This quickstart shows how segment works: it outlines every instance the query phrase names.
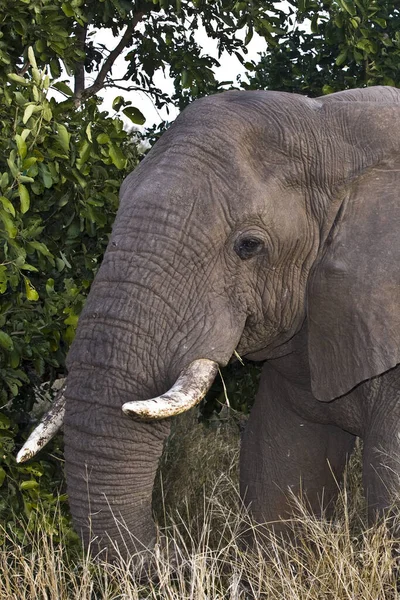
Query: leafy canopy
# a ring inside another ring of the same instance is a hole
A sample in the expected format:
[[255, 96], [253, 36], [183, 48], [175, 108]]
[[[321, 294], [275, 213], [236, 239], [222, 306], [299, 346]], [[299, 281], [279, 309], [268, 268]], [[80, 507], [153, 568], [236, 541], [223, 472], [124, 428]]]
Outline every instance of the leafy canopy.
[[291, 0], [283, 32], [276, 35], [272, 43], [257, 65], [253, 64], [249, 74], [250, 84], [243, 83], [243, 88], [260, 89], [270, 89], [307, 94], [311, 96], [317, 96], [351, 88], [378, 85], [400, 86], [400, 6], [397, 0], [301, 0], [297, 2]]
[[[72, 98], [60, 103], [49, 97], [50, 77], [38, 66], [33, 49], [29, 47], [26, 52], [29, 63], [23, 75], [10, 72], [0, 83], [0, 401], [3, 411], [0, 415], [0, 518], [17, 527], [18, 522], [10, 512], [11, 507], [28, 515], [44, 502], [50, 520], [57, 510], [56, 498], [51, 491], [61, 478], [61, 473], [52, 460], [28, 465], [16, 465], [14, 455], [23, 429], [29, 425], [36, 392], [43, 381], [51, 381], [59, 374], [63, 374], [65, 356], [73, 338], [78, 317], [107, 243], [118, 202], [118, 191], [122, 178], [137, 162], [136, 140], [124, 130], [121, 119], [110, 117], [99, 109], [96, 97], [89, 98], [83, 109], [77, 110]], [[64, 90], [71, 97], [73, 91]]]
[[[278, 3], [271, 1], [240, 2], [231, 0], [155, 0], [151, 2], [120, 0], [73, 0], [66, 2], [59, 0], [0, 0], [3, 36], [0, 42], [0, 70], [20, 72], [27, 67], [27, 47], [33, 46], [39, 68], [49, 65], [52, 78], [59, 78], [65, 70], [75, 81], [74, 95], [78, 101], [89, 98], [105, 87], [122, 88], [130, 91], [141, 90], [149, 94], [159, 108], [171, 102], [182, 108], [192, 98], [217, 91], [220, 87], [212, 71], [218, 62], [201, 48], [196, 39], [196, 32], [202, 27], [209, 39], [216, 40], [220, 53], [225, 50], [243, 62], [247, 46], [255, 30], [270, 41], [279, 31], [285, 17]], [[154, 84], [154, 75], [160, 68], [174, 79], [175, 92], [171, 99]], [[94, 34], [100, 30], [111, 32], [115, 39], [114, 48], [108, 48], [100, 41], [95, 41]], [[115, 61], [121, 55], [125, 56], [126, 70], [121, 79], [117, 79], [112, 70]], [[88, 86], [88, 73], [92, 81]]]

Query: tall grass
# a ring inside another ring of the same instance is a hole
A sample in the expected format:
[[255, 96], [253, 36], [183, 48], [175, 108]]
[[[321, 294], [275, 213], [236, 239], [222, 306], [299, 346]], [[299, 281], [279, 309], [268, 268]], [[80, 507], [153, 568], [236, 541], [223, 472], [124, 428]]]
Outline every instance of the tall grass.
[[[194, 498], [189, 495], [179, 507], [169, 508], [155, 549], [150, 555], [133, 557], [133, 562], [128, 564], [122, 560], [113, 564], [94, 562], [88, 555], [71, 553], [66, 541], [56, 541], [46, 533], [38, 515], [34, 528], [30, 525], [22, 542], [6, 532], [6, 539], [0, 553], [0, 600], [134, 600], [138, 599], [199, 600], [248, 600], [252, 599], [289, 600], [394, 600], [398, 597], [396, 589], [396, 549], [384, 522], [369, 528], [365, 522], [365, 507], [361, 492], [357, 465], [350, 466], [346, 485], [341, 488], [335, 518], [330, 522], [319, 519], [310, 514], [304, 501], [293, 498], [294, 516], [288, 524], [294, 535], [286, 540], [272, 533], [258, 530], [254, 548], [245, 550], [240, 540], [244, 529], [257, 530], [241, 504], [237, 494], [236, 465], [237, 439], [230, 449], [221, 444], [231, 456], [231, 467], [226, 473], [207, 482], [200, 502], [197, 488]], [[212, 452], [216, 451], [208, 439], [206, 444]]]

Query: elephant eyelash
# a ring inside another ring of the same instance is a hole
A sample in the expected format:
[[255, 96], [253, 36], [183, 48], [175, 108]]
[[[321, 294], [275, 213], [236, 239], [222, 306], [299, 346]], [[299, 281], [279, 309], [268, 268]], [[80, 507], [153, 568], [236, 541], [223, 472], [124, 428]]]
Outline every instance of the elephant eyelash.
[[234, 250], [241, 260], [247, 260], [259, 254], [263, 251], [264, 247], [264, 242], [260, 238], [250, 237], [244, 237], [237, 240], [234, 245]]

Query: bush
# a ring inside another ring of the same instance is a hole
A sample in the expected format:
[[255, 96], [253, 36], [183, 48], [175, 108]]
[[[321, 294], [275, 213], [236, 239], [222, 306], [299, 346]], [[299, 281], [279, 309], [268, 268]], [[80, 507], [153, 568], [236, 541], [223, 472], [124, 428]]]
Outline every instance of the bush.
[[99, 109], [98, 100], [94, 97], [78, 109], [72, 98], [72, 92], [65, 83], [59, 82], [52, 86], [63, 93], [65, 100], [59, 102], [50, 97], [52, 82], [47, 74], [37, 68], [34, 53], [29, 49], [30, 67], [23, 76], [11, 72], [0, 89], [0, 119], [2, 126], [0, 141], [0, 361], [0, 404], [3, 408], [0, 417], [0, 515], [5, 519], [12, 497], [27, 515], [40, 499], [48, 505], [56, 501], [53, 494], [62, 480], [57, 461], [47, 459], [27, 466], [16, 466], [14, 458], [15, 446], [20, 444], [31, 424], [31, 411], [35, 401], [35, 392], [42, 382], [51, 382], [60, 374], [64, 374], [65, 357], [74, 335], [78, 317], [105, 249], [118, 204], [118, 191], [123, 177], [137, 163], [136, 138], [126, 132], [120, 119], [110, 117]]

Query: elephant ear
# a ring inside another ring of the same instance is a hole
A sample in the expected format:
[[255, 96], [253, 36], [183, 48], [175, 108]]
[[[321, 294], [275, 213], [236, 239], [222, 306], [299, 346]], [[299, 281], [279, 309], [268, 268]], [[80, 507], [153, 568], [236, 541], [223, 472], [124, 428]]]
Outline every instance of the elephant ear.
[[308, 291], [307, 308], [309, 356], [313, 394], [320, 400], [329, 401], [346, 393], [362, 381], [378, 375], [392, 368], [400, 362], [400, 155], [369, 169], [350, 184], [325, 246], [323, 255], [312, 274]]

